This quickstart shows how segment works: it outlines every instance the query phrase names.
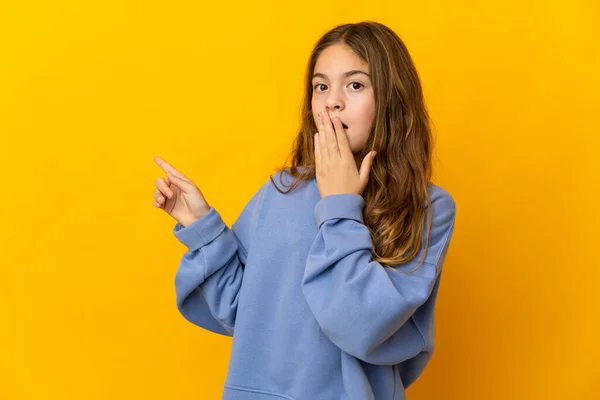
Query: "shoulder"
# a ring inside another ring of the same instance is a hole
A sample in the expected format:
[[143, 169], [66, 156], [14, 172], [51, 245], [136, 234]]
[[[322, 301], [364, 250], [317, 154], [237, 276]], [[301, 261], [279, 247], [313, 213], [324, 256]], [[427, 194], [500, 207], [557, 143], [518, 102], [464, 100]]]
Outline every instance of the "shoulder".
[[430, 199], [435, 213], [436, 210], [441, 211], [452, 212], [452, 214], [455, 214], [456, 208], [456, 204], [454, 199], [452, 195], [444, 188], [440, 186], [430, 182], [429, 189]]
[[453, 227], [456, 214], [456, 204], [454, 198], [447, 190], [440, 186], [432, 183], [430, 183], [429, 191], [432, 210], [432, 223], [431, 227], [433, 236], [443, 235]]
[[271, 184], [273, 190], [280, 193], [283, 191], [286, 194], [291, 193], [291, 186], [294, 186], [293, 194], [300, 193], [304, 193], [317, 185], [314, 184], [315, 178], [309, 179], [300, 176], [297, 172], [303, 173], [307, 167], [302, 166], [298, 166], [295, 173], [293, 174], [290, 167], [286, 167], [285, 169], [280, 169], [271, 174], [267, 182]]

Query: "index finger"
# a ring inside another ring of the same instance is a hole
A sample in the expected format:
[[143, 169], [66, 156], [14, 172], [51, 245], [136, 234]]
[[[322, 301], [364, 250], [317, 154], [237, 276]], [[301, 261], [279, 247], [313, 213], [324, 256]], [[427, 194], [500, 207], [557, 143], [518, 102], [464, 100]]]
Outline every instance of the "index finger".
[[165, 172], [169, 172], [173, 175], [177, 177], [179, 177], [187, 181], [189, 180], [188, 178], [177, 170], [167, 162], [159, 156], [154, 156], [154, 160]]

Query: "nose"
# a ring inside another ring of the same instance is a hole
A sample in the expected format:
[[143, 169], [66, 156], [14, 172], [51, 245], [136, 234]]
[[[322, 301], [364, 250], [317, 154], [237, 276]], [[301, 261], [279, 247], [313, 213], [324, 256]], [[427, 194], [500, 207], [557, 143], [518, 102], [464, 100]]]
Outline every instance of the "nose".
[[338, 91], [331, 89], [333, 90], [330, 90], [327, 96], [325, 103], [325, 108], [330, 112], [334, 110], [338, 111], [342, 109], [343, 107], [343, 102], [341, 96], [338, 92]]

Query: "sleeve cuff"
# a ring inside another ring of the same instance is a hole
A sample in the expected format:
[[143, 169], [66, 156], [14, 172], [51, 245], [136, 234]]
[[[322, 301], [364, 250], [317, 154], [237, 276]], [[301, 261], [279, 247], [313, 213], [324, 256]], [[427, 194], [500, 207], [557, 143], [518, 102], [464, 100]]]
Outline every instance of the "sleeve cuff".
[[356, 220], [357, 222], [364, 223], [362, 213], [365, 203], [365, 202], [362, 196], [355, 194], [336, 194], [326, 196], [319, 201], [314, 208], [314, 213], [319, 229], [326, 220], [343, 218]]
[[173, 233], [178, 239], [182, 243], [187, 247], [189, 251], [195, 251], [211, 242], [220, 235], [227, 226], [222, 219], [220, 215], [213, 206], [211, 206], [209, 212], [191, 224], [185, 227], [178, 222], [173, 229]]

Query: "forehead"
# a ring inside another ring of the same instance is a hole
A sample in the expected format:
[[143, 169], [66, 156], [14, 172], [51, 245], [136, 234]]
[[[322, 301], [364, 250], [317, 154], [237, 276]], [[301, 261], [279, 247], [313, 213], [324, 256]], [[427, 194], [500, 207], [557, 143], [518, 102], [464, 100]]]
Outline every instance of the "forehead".
[[313, 73], [323, 73], [330, 77], [339, 75], [348, 70], [355, 69], [362, 70], [368, 73], [369, 71], [368, 64], [363, 60], [348, 46], [344, 44], [336, 44], [324, 49], [317, 59]]

